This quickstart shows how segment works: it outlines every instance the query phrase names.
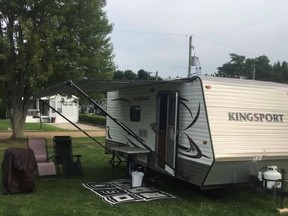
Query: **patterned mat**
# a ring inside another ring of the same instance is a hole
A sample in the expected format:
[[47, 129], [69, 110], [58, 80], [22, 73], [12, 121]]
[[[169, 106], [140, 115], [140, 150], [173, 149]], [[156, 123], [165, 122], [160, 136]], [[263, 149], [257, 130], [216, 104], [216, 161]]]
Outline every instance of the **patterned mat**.
[[86, 183], [82, 183], [83, 186], [93, 192], [99, 196], [105, 201], [113, 205], [116, 204], [132, 202], [148, 201], [160, 199], [177, 198], [165, 192], [157, 190], [157, 189], [143, 185], [140, 187], [135, 188], [131, 188], [131, 179], [118, 179], [120, 180], [115, 180], [108, 182], [102, 182], [98, 183], [94, 182]]

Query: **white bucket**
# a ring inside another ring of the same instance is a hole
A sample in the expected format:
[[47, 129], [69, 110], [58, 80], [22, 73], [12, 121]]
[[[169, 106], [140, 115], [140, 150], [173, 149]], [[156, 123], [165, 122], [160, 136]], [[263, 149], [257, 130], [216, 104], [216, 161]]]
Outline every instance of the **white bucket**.
[[142, 182], [144, 174], [143, 172], [135, 171], [133, 171], [131, 175], [132, 175], [132, 185], [133, 189], [135, 187], [140, 187], [142, 186]]

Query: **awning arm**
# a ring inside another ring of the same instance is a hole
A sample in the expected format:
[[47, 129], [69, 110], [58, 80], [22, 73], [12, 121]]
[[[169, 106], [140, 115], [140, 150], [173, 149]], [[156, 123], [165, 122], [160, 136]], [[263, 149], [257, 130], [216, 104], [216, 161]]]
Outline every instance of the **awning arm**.
[[57, 111], [54, 107], [51, 106], [46, 102], [40, 98], [39, 100], [54, 111], [59, 115], [65, 119], [67, 121], [74, 126], [79, 130], [82, 132], [91, 139], [106, 150], [110, 153], [112, 153], [112, 151], [105, 146], [103, 145], [93, 137], [89, 135], [86, 131], [83, 130], [78, 126], [66, 117], [61, 113]]

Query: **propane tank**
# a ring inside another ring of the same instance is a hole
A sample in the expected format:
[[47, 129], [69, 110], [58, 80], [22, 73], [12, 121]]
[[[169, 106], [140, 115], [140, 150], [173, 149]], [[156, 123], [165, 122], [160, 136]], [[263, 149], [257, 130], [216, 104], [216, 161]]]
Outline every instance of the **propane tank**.
[[281, 188], [281, 181], [280, 183], [281, 177], [281, 172], [280, 174], [277, 170], [277, 166], [267, 166], [267, 170], [263, 173], [263, 186], [267, 189], [272, 189], [276, 187], [279, 188]]

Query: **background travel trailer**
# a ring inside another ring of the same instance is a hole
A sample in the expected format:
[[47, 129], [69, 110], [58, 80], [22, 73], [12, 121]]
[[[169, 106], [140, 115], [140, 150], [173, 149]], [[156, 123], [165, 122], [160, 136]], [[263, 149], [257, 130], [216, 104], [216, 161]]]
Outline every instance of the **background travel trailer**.
[[[58, 95], [48, 96], [40, 99], [44, 101], [48, 104], [66, 117], [72, 122], [74, 123], [78, 122], [79, 118], [79, 105], [78, 98], [74, 96], [69, 97]], [[30, 109], [28, 109], [28, 113], [26, 118], [26, 122], [40, 122], [40, 117], [42, 120], [42, 122], [63, 123], [67, 123], [67, 122], [62, 116], [58, 114], [52, 109], [51, 109], [38, 99], [35, 102], [34, 107]]]
[[120, 88], [116, 91], [107, 92], [107, 111], [113, 118], [107, 118], [107, 128], [106, 145], [109, 149], [114, 146], [130, 146], [150, 149], [152, 153], [134, 155], [135, 162], [153, 169], [197, 185], [203, 188], [207, 188], [227, 184], [251, 181], [251, 176], [257, 176], [257, 172], [269, 165], [275, 165], [279, 168], [288, 168], [288, 118], [288, 89], [287, 85], [276, 83], [247, 80], [207, 77], [197, 77], [149, 84], [145, 86]]

